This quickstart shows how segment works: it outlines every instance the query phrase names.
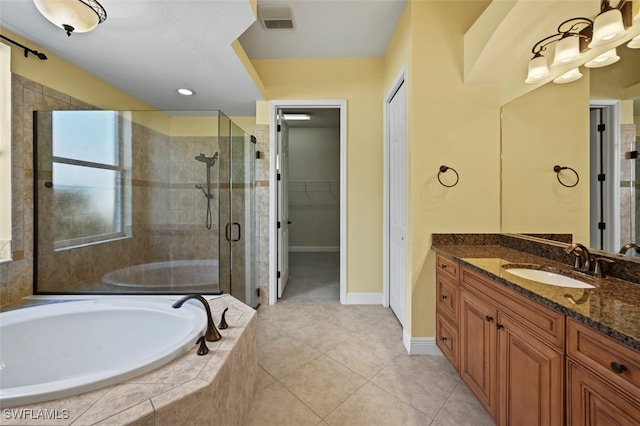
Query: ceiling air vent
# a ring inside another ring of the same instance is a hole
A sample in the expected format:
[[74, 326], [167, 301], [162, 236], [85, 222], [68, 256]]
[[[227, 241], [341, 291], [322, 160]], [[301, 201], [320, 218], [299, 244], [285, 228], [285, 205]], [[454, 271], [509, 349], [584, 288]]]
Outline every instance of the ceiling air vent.
[[290, 8], [285, 6], [258, 6], [258, 15], [265, 29], [293, 29], [294, 25], [292, 16], [292, 12]]

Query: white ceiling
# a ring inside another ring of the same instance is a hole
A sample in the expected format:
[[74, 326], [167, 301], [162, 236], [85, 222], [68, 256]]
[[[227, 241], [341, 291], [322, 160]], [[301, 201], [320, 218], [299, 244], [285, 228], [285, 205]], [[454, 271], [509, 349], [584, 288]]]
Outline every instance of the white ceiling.
[[[255, 114], [255, 100], [261, 100], [262, 96], [232, 48], [231, 43], [242, 35], [241, 42], [250, 58], [366, 57], [383, 55], [406, 0], [292, 0], [286, 3], [292, 7], [297, 26], [295, 30], [266, 33], [255, 19], [248, 0], [100, 0], [107, 11], [108, 19], [92, 32], [67, 37], [64, 31], [51, 24], [40, 14], [31, 0], [0, 0], [0, 25], [33, 43], [35, 48], [49, 55], [53, 54], [83, 69], [155, 108], [163, 110], [221, 110], [228, 115], [250, 116]], [[195, 91], [196, 96], [186, 97], [177, 94], [176, 89], [186, 87]], [[37, 61], [32, 55], [24, 60]], [[46, 61], [34, 66], [48, 66]]]

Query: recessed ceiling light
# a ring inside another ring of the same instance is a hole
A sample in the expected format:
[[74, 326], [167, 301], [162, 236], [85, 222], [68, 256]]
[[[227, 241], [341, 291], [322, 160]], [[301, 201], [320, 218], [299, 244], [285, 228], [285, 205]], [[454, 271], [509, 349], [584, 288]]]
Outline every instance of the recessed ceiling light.
[[192, 90], [184, 88], [180, 88], [182, 89], [178, 89], [177, 92], [182, 95], [189, 96], [193, 95], [194, 93]]

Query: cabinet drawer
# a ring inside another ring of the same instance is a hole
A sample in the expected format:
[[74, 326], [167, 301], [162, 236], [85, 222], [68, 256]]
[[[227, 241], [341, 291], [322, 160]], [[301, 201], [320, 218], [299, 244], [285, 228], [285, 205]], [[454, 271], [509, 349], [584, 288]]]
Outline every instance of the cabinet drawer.
[[463, 267], [461, 271], [461, 285], [470, 290], [479, 297], [497, 304], [510, 313], [510, 315], [528, 329], [537, 337], [553, 345], [560, 350], [564, 350], [565, 330], [565, 318], [563, 314], [554, 311], [504, 286]]
[[459, 276], [459, 265], [458, 263], [443, 256], [437, 254], [436, 259], [436, 271], [441, 272], [445, 274], [451, 278], [457, 283]]
[[442, 273], [436, 273], [437, 295], [436, 306], [438, 310], [446, 315], [456, 324], [458, 323], [459, 299], [459, 288], [457, 284], [451, 281], [449, 277]]
[[459, 340], [458, 332], [456, 327], [449, 323], [447, 319], [440, 314], [437, 314], [436, 319], [436, 343], [443, 353], [457, 370], [458, 368]]
[[637, 395], [640, 393], [640, 354], [587, 327], [572, 320], [567, 320], [568, 342], [567, 354], [623, 388]]

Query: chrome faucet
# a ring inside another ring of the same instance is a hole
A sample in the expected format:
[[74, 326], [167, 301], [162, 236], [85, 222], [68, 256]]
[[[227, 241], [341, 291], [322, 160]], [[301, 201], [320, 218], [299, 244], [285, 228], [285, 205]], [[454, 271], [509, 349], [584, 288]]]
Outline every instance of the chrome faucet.
[[221, 336], [215, 325], [213, 321], [210, 307], [208, 302], [201, 296], [197, 294], [190, 294], [180, 299], [171, 306], [174, 308], [180, 308], [184, 302], [190, 299], [197, 299], [204, 305], [207, 316], [207, 328], [205, 336], [206, 340], [211, 342], [216, 341], [221, 339]]
[[[574, 243], [567, 247], [564, 251], [568, 254], [573, 253], [576, 257], [574, 264], [574, 268], [580, 270], [587, 272], [590, 272], [591, 262], [591, 255], [588, 250], [585, 246], [579, 243]], [[575, 252], [576, 248], [580, 251]]]
[[624, 255], [625, 253], [626, 255], [627, 251], [632, 249], [636, 251], [637, 254], [640, 254], [640, 245], [633, 243], [627, 243], [629, 244], [625, 244], [620, 250], [619, 253]]

